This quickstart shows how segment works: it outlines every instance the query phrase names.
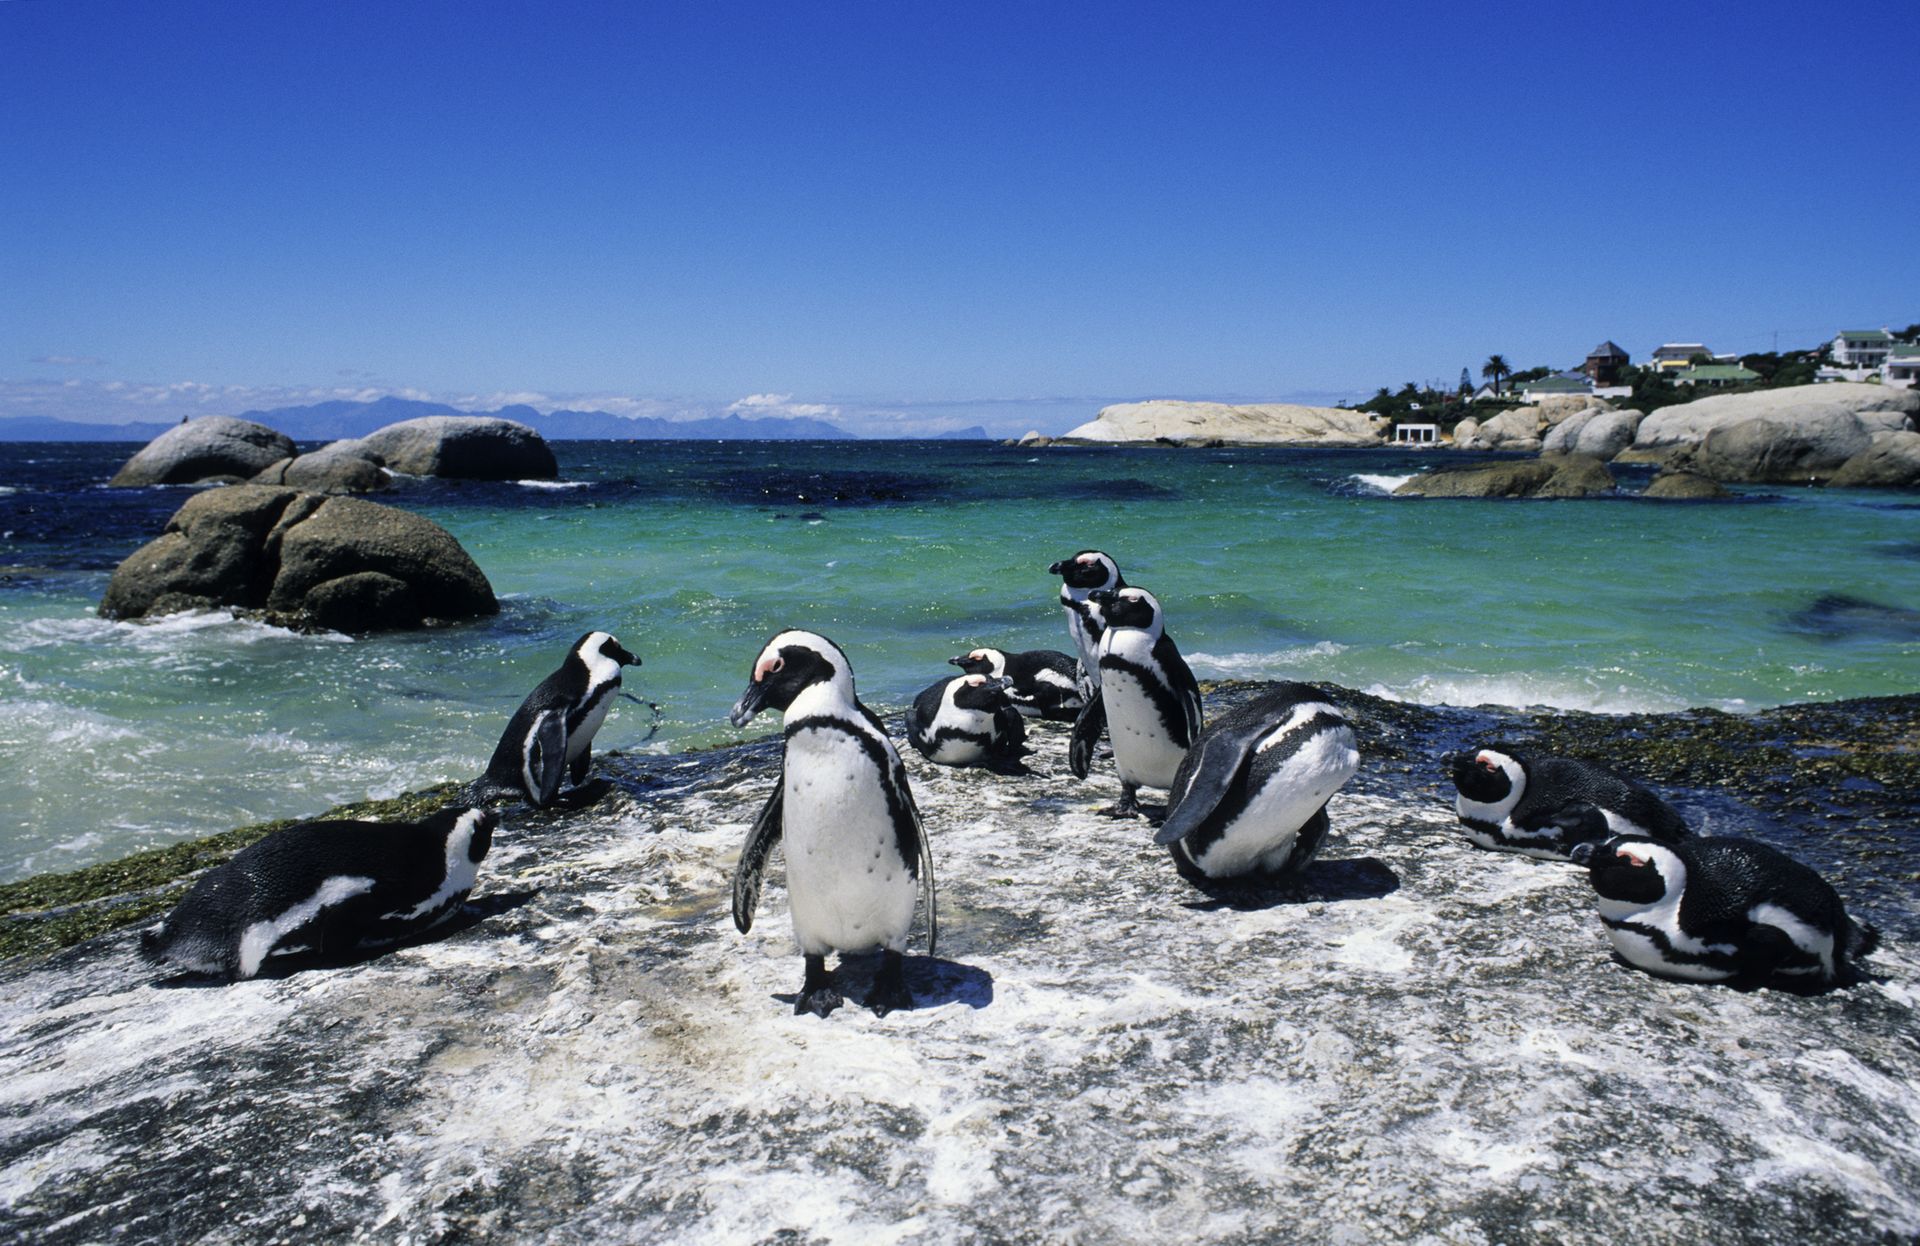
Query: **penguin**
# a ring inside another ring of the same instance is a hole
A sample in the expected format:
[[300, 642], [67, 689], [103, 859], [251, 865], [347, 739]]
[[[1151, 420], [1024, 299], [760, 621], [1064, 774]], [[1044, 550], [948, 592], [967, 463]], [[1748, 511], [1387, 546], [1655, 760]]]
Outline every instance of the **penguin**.
[[[1695, 838], [1670, 843], [1630, 833], [1574, 845], [1571, 859], [1588, 868], [1600, 915], [1621, 961], [1658, 976], [1697, 982], [1721, 982], [1746, 991], [1766, 985], [1806, 994], [1858, 981], [1857, 961], [1878, 947], [1879, 931], [1848, 916], [1835, 890], [1811, 868], [1764, 844], [1734, 837]], [[1598, 825], [1600, 812], [1591, 809], [1589, 822]]]
[[641, 665], [640, 659], [621, 646], [611, 633], [593, 630], [576, 641], [559, 669], [542, 681], [518, 708], [496, 746], [478, 790], [483, 797], [519, 791], [538, 809], [551, 804], [559, 792], [563, 772], [576, 787], [584, 780], [590, 766], [590, 746], [622, 682], [622, 666]]
[[[1543, 859], [1566, 860], [1575, 843], [1616, 833], [1642, 834], [1665, 843], [1678, 843], [1691, 835], [1681, 815], [1648, 789], [1598, 764], [1576, 759], [1524, 756], [1501, 744], [1465, 753], [1444, 754], [1458, 791], [1455, 807], [1469, 839], [1481, 847]], [[1587, 807], [1599, 810], [1602, 820], [1596, 824], [1582, 815]]]
[[977, 648], [948, 661], [966, 673], [1008, 678], [1011, 682], [1009, 694], [1014, 706], [1023, 716], [1069, 722], [1076, 720], [1087, 700], [1076, 658], [1051, 649], [1009, 653], [993, 648]]
[[235, 982], [255, 977], [269, 956], [312, 951], [332, 959], [363, 946], [384, 946], [432, 928], [456, 913], [473, 887], [479, 865], [488, 853], [500, 815], [485, 808], [445, 808], [418, 822], [317, 821], [271, 833], [202, 876], [162, 922], [140, 933], [141, 951], [149, 960]]
[[1188, 749], [1204, 724], [1199, 684], [1165, 628], [1158, 599], [1144, 589], [1129, 587], [1117, 590], [1094, 590], [1088, 600], [1105, 619], [1098, 652], [1101, 686], [1073, 729], [1068, 761], [1075, 776], [1084, 778], [1089, 770], [1099, 725], [1090, 726], [1097, 705], [1108, 731], [1122, 788], [1119, 802], [1104, 812], [1116, 817], [1137, 815], [1136, 790], [1141, 786], [1170, 788]]
[[906, 714], [907, 738], [922, 755], [939, 765], [1016, 768], [1025, 750], [1025, 722], [1009, 695], [1010, 678], [971, 674], [942, 680], [921, 691]]
[[1285, 681], [1206, 726], [1181, 762], [1169, 792], [1169, 811], [1154, 840], [1169, 847], [1178, 870], [1189, 878], [1222, 878], [1249, 874], [1280, 875], [1298, 872], [1314, 857], [1329, 830], [1327, 802], [1357, 771], [1360, 761], [1353, 730], [1342, 713], [1310, 685]]
[[734, 921], [741, 933], [750, 931], [770, 850], [783, 839], [791, 918], [806, 970], [794, 1011], [825, 1017], [844, 1002], [824, 964], [826, 953], [881, 949], [882, 958], [867, 1005], [878, 1016], [913, 1004], [902, 970], [918, 890], [927, 914], [927, 955], [933, 955], [938, 938], [931, 853], [901, 760], [879, 719], [856, 698], [851, 664], [839, 646], [824, 636], [800, 629], [775, 634], [756, 659], [748, 686], [728, 717], [739, 728], [767, 707], [782, 711], [785, 719], [782, 771], [742, 848], [732, 887]]
[[1070, 559], [1057, 561], [1049, 565], [1049, 573], [1061, 576], [1060, 603], [1067, 616], [1067, 627], [1080, 660], [1087, 696], [1099, 689], [1101, 677], [1098, 664], [1098, 644], [1105, 626], [1097, 612], [1088, 608], [1088, 597], [1094, 592], [1104, 590], [1119, 591], [1127, 586], [1115, 561], [1102, 551], [1083, 550]]

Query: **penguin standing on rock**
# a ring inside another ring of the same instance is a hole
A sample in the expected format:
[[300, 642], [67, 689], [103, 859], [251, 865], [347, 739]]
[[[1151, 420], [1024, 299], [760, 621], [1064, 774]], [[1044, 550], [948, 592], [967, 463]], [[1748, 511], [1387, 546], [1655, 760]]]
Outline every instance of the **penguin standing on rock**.
[[998, 769], [1019, 769], [1019, 758], [1025, 750], [1025, 725], [1009, 694], [1011, 679], [981, 675], [967, 675], [945, 679], [921, 691], [905, 717], [909, 742], [930, 761], [947, 766], [983, 766]]
[[1177, 868], [1188, 877], [1222, 878], [1248, 874], [1281, 875], [1297, 872], [1311, 861], [1329, 832], [1328, 801], [1357, 771], [1360, 760], [1353, 731], [1342, 713], [1309, 684], [1282, 683], [1206, 727], [1180, 764], [1169, 793], [1169, 812], [1154, 841], [1169, 846]]
[[1144, 589], [1129, 587], [1117, 590], [1095, 590], [1088, 599], [1105, 621], [1097, 655], [1101, 687], [1073, 729], [1068, 760], [1073, 774], [1084, 779], [1090, 768], [1099, 725], [1091, 722], [1095, 706], [1101, 706], [1122, 788], [1118, 803], [1104, 812], [1117, 817], [1138, 814], [1135, 793], [1140, 786], [1171, 788], [1180, 765], [1204, 724], [1199, 684], [1166, 629], [1158, 600]]
[[837, 644], [811, 631], [790, 630], [775, 635], [757, 657], [748, 686], [728, 717], [739, 728], [767, 707], [785, 714], [783, 770], [743, 846], [733, 881], [733, 918], [742, 934], [750, 930], [768, 858], [776, 842], [783, 842], [793, 931], [805, 959], [805, 974], [794, 1011], [826, 1017], [843, 1002], [824, 963], [827, 952], [882, 951], [868, 1005], [877, 1015], [913, 1006], [902, 965], [918, 892], [925, 899], [930, 956], [938, 939], [931, 854], [902, 764], [880, 720], [857, 700], [850, 663]]
[[1812, 869], [1761, 843], [1732, 837], [1697, 838], [1669, 844], [1641, 835], [1617, 835], [1598, 843], [1582, 842], [1572, 849], [1572, 860], [1587, 867], [1602, 919], [1619, 957], [1628, 964], [1659, 976], [1698, 982], [1720, 982], [1745, 990], [1769, 986], [1805, 993], [1858, 981], [1857, 961], [1879, 945], [1878, 931], [1849, 917], [1833, 888]]
[[1058, 651], [1040, 650], [1011, 653], [992, 648], [978, 648], [948, 661], [966, 673], [1009, 678], [1009, 695], [1016, 709], [1024, 716], [1053, 721], [1075, 721], [1086, 702], [1076, 658]]
[[1544, 859], [1567, 860], [1574, 845], [1618, 834], [1639, 834], [1666, 843], [1679, 843], [1691, 835], [1681, 815], [1648, 789], [1599, 765], [1578, 759], [1525, 756], [1500, 745], [1443, 756], [1457, 788], [1456, 810], [1470, 840], [1481, 847]]
[[515, 712], [495, 749], [479, 788], [482, 797], [519, 791], [538, 809], [551, 804], [559, 793], [563, 773], [575, 787], [584, 780], [590, 765], [590, 745], [622, 683], [622, 666], [642, 664], [609, 633], [595, 630], [576, 641], [560, 668], [540, 683]]
[[234, 981], [255, 977], [269, 956], [308, 951], [335, 958], [359, 947], [387, 945], [440, 924], [457, 912], [471, 890], [499, 820], [496, 812], [479, 808], [448, 808], [414, 824], [343, 821], [305, 823], [270, 834], [201, 877], [163, 921], [141, 933], [141, 951], [149, 960]]

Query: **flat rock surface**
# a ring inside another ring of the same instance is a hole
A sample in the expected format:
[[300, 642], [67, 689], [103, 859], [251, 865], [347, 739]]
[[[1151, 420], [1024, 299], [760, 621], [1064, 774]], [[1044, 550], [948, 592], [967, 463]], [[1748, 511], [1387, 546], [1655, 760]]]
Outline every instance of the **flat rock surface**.
[[1711, 431], [1762, 418], [1786, 425], [1807, 421], [1833, 421], [1837, 416], [1854, 415], [1869, 433], [1909, 427], [1912, 417], [1920, 411], [1920, 392], [1862, 383], [1829, 383], [1734, 394], [1712, 395], [1650, 413], [1638, 425], [1634, 444], [1637, 450], [1704, 440]]
[[1105, 406], [1094, 420], [1065, 433], [1066, 438], [1101, 441], [1206, 440], [1253, 443], [1300, 443], [1330, 445], [1371, 445], [1380, 442], [1382, 425], [1365, 411], [1286, 404], [1240, 404], [1161, 400]]
[[[613, 789], [590, 810], [536, 815], [512, 809], [459, 929], [372, 959], [219, 988], [156, 980], [123, 930], [43, 959], [0, 964], [0, 1234], [29, 1241], [1188, 1241], [1681, 1242], [1880, 1241], [1920, 1234], [1913, 814], [1916, 698], [1759, 715], [1580, 716], [1428, 711], [1344, 693], [1366, 750], [1362, 772], [1332, 804], [1333, 836], [1300, 883], [1200, 892], [1178, 878], [1144, 823], [1097, 816], [1118, 790], [1106, 762], [1086, 784], [1065, 775], [1063, 727], [1035, 725], [1031, 778], [943, 769], [906, 756], [939, 866], [940, 959], [909, 958], [916, 1009], [877, 1019], [854, 1001], [826, 1021], [790, 1014], [799, 976], [777, 864], [751, 936], [734, 932], [724, 897], [736, 850], [775, 777], [777, 745], [763, 743], [692, 756], [601, 759]], [[1664, 983], [1612, 962], [1581, 870], [1474, 850], [1459, 833], [1434, 754], [1495, 735], [1565, 748], [1608, 740], [1706, 830], [1758, 834], [1817, 865], [1888, 938], [1867, 985], [1815, 998]], [[872, 964], [857, 958], [842, 973], [851, 1001], [863, 997]], [[1248, 692], [1244, 685], [1209, 694], [1215, 714]]]

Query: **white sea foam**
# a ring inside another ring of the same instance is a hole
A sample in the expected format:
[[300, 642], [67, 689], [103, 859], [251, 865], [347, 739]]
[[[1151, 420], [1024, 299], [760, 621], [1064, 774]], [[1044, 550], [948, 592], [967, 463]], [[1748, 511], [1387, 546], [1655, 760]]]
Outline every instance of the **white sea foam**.
[[1348, 478], [1361, 485], [1384, 494], [1391, 494], [1401, 485], [1414, 478], [1419, 473], [1411, 473], [1402, 475], [1370, 474], [1355, 474]]
[[1313, 644], [1287, 648], [1269, 652], [1239, 652], [1216, 655], [1203, 652], [1187, 654], [1189, 665], [1200, 675], [1221, 678], [1259, 678], [1295, 673], [1303, 666], [1315, 666], [1320, 659], [1335, 657], [1347, 651], [1347, 647], [1332, 641], [1321, 641]]
[[533, 479], [524, 479], [513, 482], [522, 487], [549, 490], [564, 490], [588, 487], [594, 482], [586, 481], [564, 481]]
[[[1670, 712], [1700, 704], [1661, 690], [1620, 685], [1607, 686], [1573, 677], [1509, 676], [1461, 674], [1453, 675], [1423, 675], [1398, 683], [1374, 682], [1362, 690], [1382, 698], [1425, 705], [1543, 707], [1603, 713]], [[1708, 702], [1712, 707], [1735, 713], [1750, 708], [1741, 699], [1721, 699]]]
[[70, 644], [121, 645], [144, 651], [174, 650], [203, 641], [223, 647], [273, 642], [351, 644], [354, 638], [339, 632], [302, 633], [237, 616], [229, 609], [183, 611], [144, 621], [114, 621], [87, 615], [64, 618], [43, 618], [26, 621], [0, 641], [13, 649], [36, 649]]

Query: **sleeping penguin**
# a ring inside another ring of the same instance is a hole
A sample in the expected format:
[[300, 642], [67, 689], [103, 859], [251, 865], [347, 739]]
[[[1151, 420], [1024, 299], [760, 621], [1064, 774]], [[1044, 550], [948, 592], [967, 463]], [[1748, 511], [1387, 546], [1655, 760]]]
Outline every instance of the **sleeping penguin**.
[[[1456, 810], [1470, 840], [1481, 847], [1544, 859], [1567, 860], [1574, 845], [1611, 834], [1640, 834], [1670, 844], [1686, 839], [1691, 834], [1680, 814], [1648, 789], [1600, 765], [1578, 759], [1524, 756], [1501, 745], [1462, 754], [1447, 753], [1441, 760], [1450, 766], [1457, 789]], [[1589, 808], [1600, 811], [1598, 824], [1583, 816]]]
[[1076, 720], [1086, 701], [1077, 660], [1068, 654], [1050, 650], [1040, 650], [1009, 653], [993, 648], [978, 648], [948, 661], [966, 673], [1009, 678], [1009, 695], [1015, 707], [1023, 716], [1070, 722]]
[[1154, 841], [1169, 846], [1177, 868], [1187, 877], [1223, 878], [1249, 874], [1280, 875], [1297, 872], [1313, 859], [1328, 831], [1327, 801], [1356, 773], [1360, 761], [1353, 731], [1342, 713], [1309, 685], [1287, 681], [1206, 726], [1181, 763], [1170, 790], [1168, 814]]
[[1659, 976], [1697, 982], [1720, 982], [1745, 990], [1768, 986], [1808, 993], [1858, 981], [1857, 961], [1879, 945], [1878, 931], [1849, 917], [1833, 888], [1813, 870], [1761, 842], [1729, 837], [1696, 838], [1668, 844], [1641, 835], [1620, 835], [1574, 846], [1572, 860], [1587, 866], [1602, 918], [1619, 957], [1628, 964]]
[[1088, 774], [1099, 727], [1092, 711], [1099, 705], [1108, 732], [1121, 785], [1121, 799], [1105, 813], [1118, 817], [1137, 815], [1136, 790], [1142, 786], [1170, 788], [1187, 751], [1204, 724], [1199, 684], [1165, 628], [1158, 599], [1144, 589], [1129, 587], [1118, 590], [1095, 590], [1088, 599], [1105, 621], [1099, 647], [1100, 688], [1073, 729], [1069, 747], [1069, 767], [1078, 778]]
[[918, 893], [926, 905], [929, 957], [938, 939], [931, 855], [902, 763], [879, 719], [857, 700], [850, 663], [837, 644], [811, 631], [791, 630], [774, 635], [757, 657], [747, 688], [728, 717], [739, 728], [767, 707], [785, 715], [783, 766], [766, 804], [747, 836], [733, 880], [733, 916], [742, 934], [750, 930], [768, 858], [776, 842], [783, 841], [791, 921], [806, 967], [794, 1011], [826, 1017], [843, 1002], [825, 966], [826, 953], [881, 949], [881, 963], [866, 1005], [879, 1015], [913, 1005], [903, 974], [903, 959]]
[[234, 981], [253, 978], [270, 956], [312, 951], [333, 959], [361, 947], [386, 945], [432, 928], [456, 913], [470, 892], [499, 820], [497, 812], [478, 808], [448, 808], [415, 823], [328, 821], [306, 823], [274, 832], [203, 875], [161, 923], [141, 932], [141, 951], [149, 960]]
[[518, 708], [499, 741], [477, 790], [481, 798], [518, 791], [538, 809], [551, 804], [559, 792], [563, 773], [575, 787], [582, 783], [590, 766], [590, 745], [622, 683], [622, 666], [642, 664], [609, 633], [595, 630], [577, 640], [559, 669], [542, 681]]
[[1009, 693], [1011, 679], [976, 674], [943, 679], [919, 693], [906, 714], [907, 738], [922, 755], [937, 764], [960, 767], [980, 766], [1004, 770], [1021, 770], [1019, 759], [1026, 750], [1024, 721]]

